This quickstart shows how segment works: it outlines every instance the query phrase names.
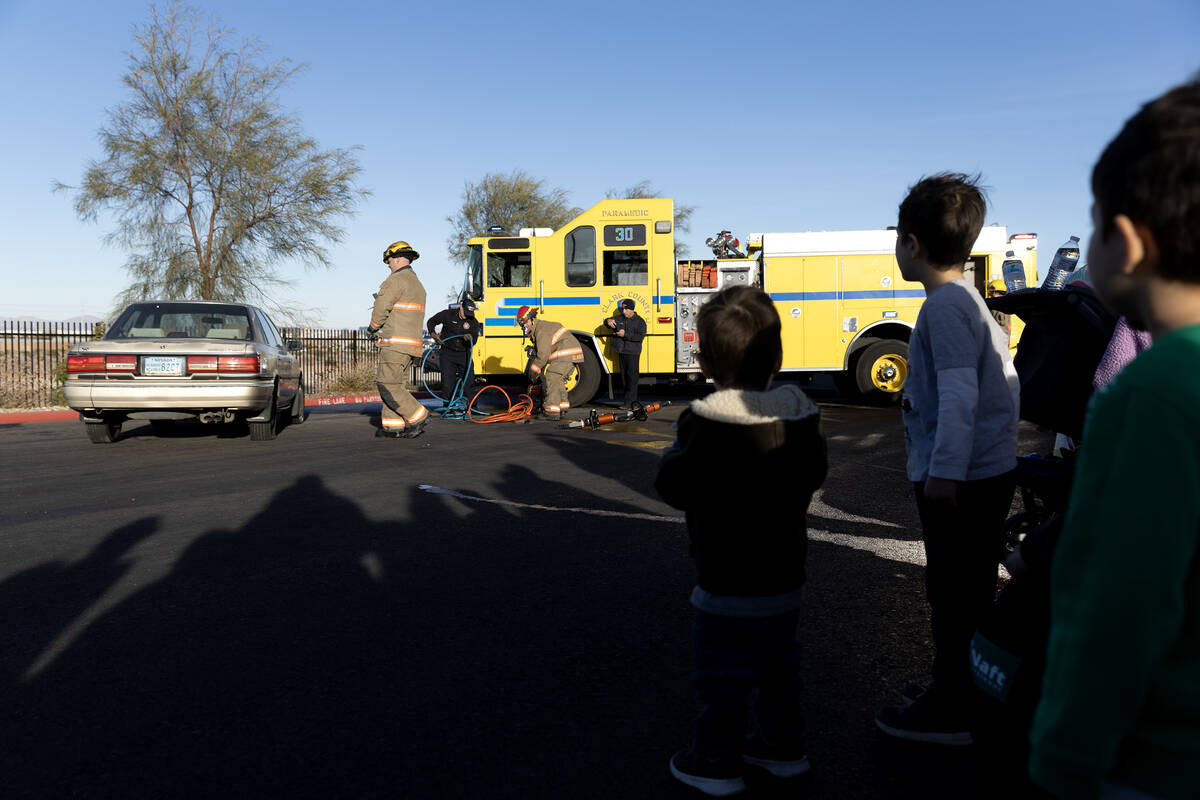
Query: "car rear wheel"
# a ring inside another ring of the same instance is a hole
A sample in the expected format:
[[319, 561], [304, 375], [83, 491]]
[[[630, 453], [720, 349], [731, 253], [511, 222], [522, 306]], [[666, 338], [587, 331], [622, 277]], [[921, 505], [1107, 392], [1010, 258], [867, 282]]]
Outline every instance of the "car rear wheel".
[[271, 440], [275, 438], [278, 427], [279, 416], [276, 392], [272, 397], [269, 410], [264, 410], [264, 415], [267, 419], [259, 421], [248, 421], [248, 425], [251, 439], [257, 441]]
[[85, 428], [90, 441], [98, 444], [115, 442], [119, 437], [122, 425], [121, 422], [104, 421], [100, 422], [89, 422], [85, 423]]
[[305, 394], [301, 376], [301, 381], [293, 400], [291, 410], [291, 417], [290, 422], [293, 424], [302, 424], [305, 419]]

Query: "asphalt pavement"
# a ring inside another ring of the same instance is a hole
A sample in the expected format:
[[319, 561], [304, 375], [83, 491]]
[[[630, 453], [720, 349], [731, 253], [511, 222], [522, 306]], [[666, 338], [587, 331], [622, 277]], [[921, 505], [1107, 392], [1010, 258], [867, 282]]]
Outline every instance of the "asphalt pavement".
[[[163, 436], [132, 422], [114, 445], [91, 445], [78, 422], [23, 423], [0, 427], [0, 553], [0, 772], [4, 797], [579, 798], [700, 796], [670, 778], [666, 760], [688, 740], [696, 706], [689, 684], [691, 567], [681, 515], [658, 500], [652, 486], [657, 461], [687, 396], [674, 394], [675, 404], [641, 421], [588, 431], [548, 423], [479, 425], [436, 420], [419, 440], [374, 439], [377, 405], [321, 409], [269, 442], [252, 442], [243, 430], [180, 424]], [[880, 735], [871, 720], [902, 684], [923, 677], [930, 654], [917, 520], [903, 468], [903, 435], [898, 410], [850, 406], [826, 397], [821, 414], [830, 447], [830, 476], [808, 515], [812, 538], [804, 622], [811, 775], [785, 782], [750, 774], [750, 796], [832, 798], [985, 796], [994, 782], [971, 751], [903, 745]], [[735, 503], [748, 474], [713, 474], [712, 489]], [[788, 524], [803, 508], [775, 520], [747, 507], [745, 525]]]

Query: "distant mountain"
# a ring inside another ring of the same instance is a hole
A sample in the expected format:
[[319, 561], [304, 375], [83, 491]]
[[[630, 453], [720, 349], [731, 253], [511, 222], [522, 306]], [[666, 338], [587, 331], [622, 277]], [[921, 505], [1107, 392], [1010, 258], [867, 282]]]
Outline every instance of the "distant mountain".
[[94, 324], [104, 321], [100, 317], [93, 315], [78, 315], [65, 319], [48, 319], [30, 316], [21, 316], [4, 319], [0, 319], [0, 326], [11, 328], [41, 324], [68, 324], [79, 325]]

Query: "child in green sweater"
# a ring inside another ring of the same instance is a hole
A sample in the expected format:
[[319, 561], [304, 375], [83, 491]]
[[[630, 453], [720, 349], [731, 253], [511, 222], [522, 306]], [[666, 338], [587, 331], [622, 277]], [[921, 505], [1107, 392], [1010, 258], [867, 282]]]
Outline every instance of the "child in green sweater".
[[1055, 557], [1051, 595], [1051, 629], [1042, 695], [1031, 736], [1030, 774], [1035, 781], [1059, 797], [1200, 798], [1200, 371], [1200, 165], [1200, 80], [1196, 79], [1145, 105], [1107, 147], [1092, 172], [1094, 230], [1087, 258], [1096, 292], [1110, 308], [1153, 337], [1155, 343], [1094, 396], [1066, 520]]

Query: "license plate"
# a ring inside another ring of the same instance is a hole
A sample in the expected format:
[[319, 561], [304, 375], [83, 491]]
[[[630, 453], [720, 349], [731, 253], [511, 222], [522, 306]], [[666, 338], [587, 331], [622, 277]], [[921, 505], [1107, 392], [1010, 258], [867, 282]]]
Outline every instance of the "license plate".
[[184, 357], [152, 356], [143, 357], [142, 368], [142, 374], [148, 376], [184, 376]]

